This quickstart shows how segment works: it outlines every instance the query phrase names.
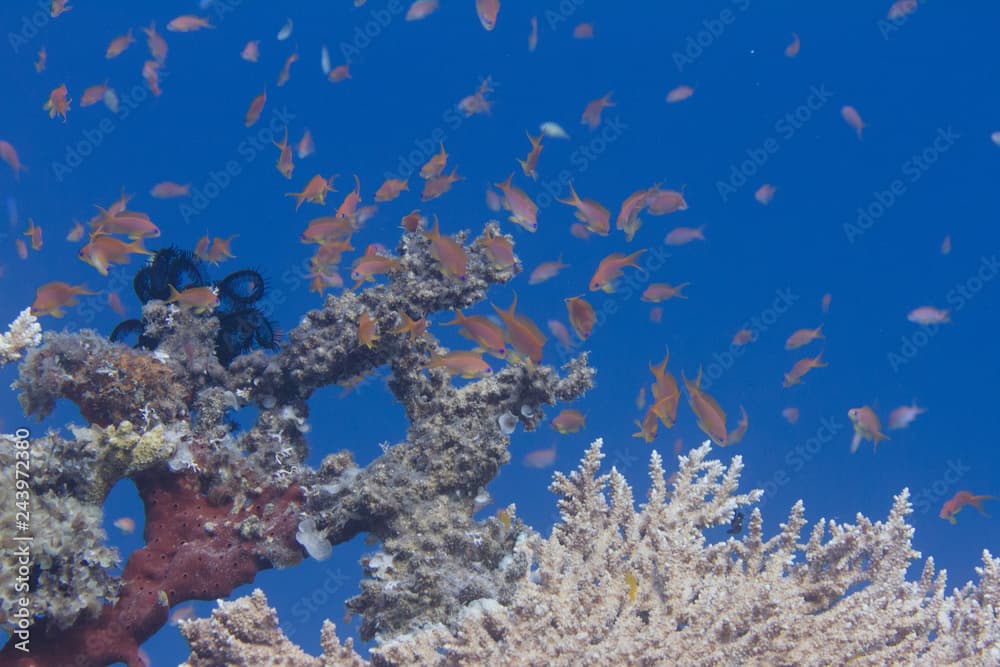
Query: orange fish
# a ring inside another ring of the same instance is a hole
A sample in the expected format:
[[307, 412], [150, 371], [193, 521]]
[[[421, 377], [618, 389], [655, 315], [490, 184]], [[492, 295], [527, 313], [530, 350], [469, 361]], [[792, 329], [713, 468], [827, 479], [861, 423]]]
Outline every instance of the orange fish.
[[171, 198], [186, 197], [190, 195], [190, 184], [180, 184], [170, 181], [164, 181], [154, 185], [150, 192], [151, 196], [158, 198]]
[[698, 426], [717, 445], [724, 446], [728, 445], [728, 435], [726, 425], [726, 415], [715, 399], [700, 389], [700, 385], [702, 374], [701, 367], [699, 373], [693, 382], [682, 375], [689, 397], [689, 403], [698, 420]]
[[622, 274], [622, 269], [626, 266], [640, 268], [637, 262], [638, 257], [647, 251], [643, 249], [626, 256], [622, 253], [611, 253], [600, 262], [598, 267], [591, 279], [589, 287], [590, 291], [602, 290], [609, 293], [614, 292], [614, 283]]
[[589, 39], [593, 38], [594, 34], [593, 26], [588, 23], [581, 23], [574, 27], [573, 33], [573, 37], [577, 39]]
[[329, 81], [336, 83], [338, 83], [351, 78], [349, 68], [349, 64], [344, 64], [334, 68], [329, 72], [328, 77]]
[[499, 0], [476, 0], [476, 9], [478, 17], [484, 29], [491, 32], [495, 28], [500, 5]]
[[562, 255], [555, 261], [549, 261], [540, 263], [532, 272], [529, 277], [529, 285], [539, 284], [556, 276], [560, 270], [570, 267], [570, 265], [562, 263]]
[[540, 363], [542, 356], [542, 349], [546, 341], [546, 337], [530, 319], [522, 315], [516, 315], [517, 294], [515, 291], [513, 301], [509, 309], [505, 311], [492, 304], [494, 309], [503, 321], [507, 329], [507, 338], [517, 352], [526, 357], [535, 363]]
[[424, 368], [442, 368], [451, 375], [458, 375], [467, 379], [483, 378], [492, 375], [493, 371], [478, 352], [467, 351], [454, 351], [441, 355], [434, 356]]
[[91, 223], [94, 228], [91, 236], [111, 234], [127, 234], [130, 239], [155, 238], [160, 236], [160, 230], [149, 218], [146, 214], [133, 211], [122, 211], [112, 216], [109, 212], [102, 209], [102, 214]]
[[525, 466], [538, 469], [543, 469], [553, 465], [556, 458], [556, 447], [533, 450], [524, 456], [522, 461]]
[[148, 28], [142, 28], [147, 37], [147, 47], [153, 59], [162, 65], [165, 62], [168, 49], [167, 44], [163, 37], [156, 31], [155, 22], [152, 22]]
[[356, 281], [358, 285], [366, 281], [373, 281], [375, 275], [384, 274], [394, 270], [399, 267], [399, 260], [387, 257], [371, 252], [366, 251], [365, 255], [354, 260], [352, 267], [351, 278]]
[[126, 310], [117, 292], [109, 292], [107, 298], [107, 302], [110, 308], [118, 315], [124, 317]]
[[542, 141], [544, 134], [540, 133], [537, 138], [533, 137], [529, 134], [527, 134], [529, 141], [531, 142], [532, 148], [525, 160], [518, 160], [524, 174], [532, 179], [537, 180], [538, 174], [536, 170], [538, 159], [543, 148]]
[[821, 332], [823, 324], [814, 329], [800, 329], [796, 331], [785, 341], [785, 350], [794, 350], [809, 344], [814, 340], [824, 338]]
[[226, 259], [230, 259], [235, 257], [231, 251], [231, 246], [232, 240], [239, 235], [233, 235], [225, 239], [218, 237], [214, 237], [211, 245], [208, 249], [205, 255], [205, 260], [215, 265]]
[[582, 340], [588, 339], [592, 332], [593, 327], [597, 320], [596, 314], [592, 306], [582, 297], [573, 297], [565, 299], [569, 320], [571, 325], [578, 336]]
[[47, 52], [44, 47], [39, 50], [37, 55], [37, 59], [34, 64], [37, 73], [42, 73], [45, 69], [47, 57]]
[[122, 517], [117, 519], [113, 523], [113, 525], [125, 534], [129, 535], [133, 533], [136, 527], [135, 521], [128, 517]]
[[28, 250], [27, 246], [22, 239], [18, 238], [15, 241], [15, 245], [18, 256], [20, 259], [25, 260], [28, 258]]
[[994, 499], [994, 496], [986, 495], [974, 495], [970, 492], [965, 490], [960, 490], [952, 498], [944, 503], [939, 513], [939, 517], [947, 520], [953, 524], [957, 523], [955, 516], [961, 509], [967, 505], [971, 505], [986, 517], [990, 517], [982, 507], [981, 502], [985, 500]]
[[306, 129], [303, 134], [296, 147], [296, 153], [298, 158], [302, 159], [309, 156], [315, 152], [315, 145], [310, 130]]
[[272, 142], [275, 146], [279, 148], [279, 156], [276, 167], [281, 174], [287, 179], [291, 179], [294, 166], [291, 149], [288, 143], [288, 129], [286, 126], [283, 138], [281, 142]]
[[848, 416], [853, 425], [854, 433], [851, 444], [851, 453], [855, 453], [863, 440], [872, 440], [876, 452], [878, 444], [881, 440], [889, 440], [890, 438], [881, 432], [881, 423], [875, 411], [869, 405], [858, 408], [853, 408], [848, 411]]
[[402, 191], [408, 191], [408, 179], [400, 179], [390, 178], [385, 180], [375, 193], [375, 202], [381, 202], [392, 201], [398, 197]]
[[303, 191], [299, 192], [286, 193], [286, 196], [292, 196], [296, 198], [296, 211], [305, 200], [316, 204], [325, 205], [325, 197], [327, 192], [337, 192], [332, 186], [337, 174], [327, 179], [323, 178], [320, 174], [316, 174], [309, 181]]
[[434, 225], [431, 231], [425, 232], [424, 236], [431, 242], [431, 254], [439, 263], [444, 274], [455, 277], [462, 281], [466, 280], [467, 257], [462, 246], [451, 237], [440, 234], [437, 216], [434, 215]]
[[290, 78], [290, 69], [292, 64], [298, 60], [297, 51], [288, 57], [279, 73], [276, 86], [280, 87], [284, 86]]
[[845, 105], [841, 110], [841, 114], [846, 123], [855, 129], [859, 140], [862, 139], [862, 129], [867, 126], [863, 122], [857, 110], [853, 106]]
[[586, 224], [586, 229], [591, 232], [605, 236], [609, 234], [610, 226], [610, 212], [596, 201], [589, 199], [581, 199], [570, 181], [569, 186], [571, 196], [567, 199], [556, 199], [561, 203], [573, 206], [576, 210], [574, 214], [576, 218]]
[[582, 240], [588, 239], [591, 235], [591, 231], [584, 225], [578, 222], [571, 224], [570, 229], [571, 235]]
[[0, 158], [9, 165], [14, 172], [15, 179], [19, 179], [20, 172], [27, 169], [21, 163], [16, 149], [8, 141], [0, 140]]
[[129, 47], [135, 41], [131, 27], [126, 34], [116, 37], [110, 43], [106, 51], [105, 56], [106, 59], [111, 59], [117, 57]]
[[179, 15], [167, 24], [167, 31], [184, 32], [194, 31], [206, 28], [215, 28], [205, 19], [197, 16], [189, 15]]
[[640, 298], [643, 301], [657, 303], [674, 298], [680, 298], [687, 299], [687, 296], [683, 295], [681, 291], [684, 287], [689, 286], [690, 282], [685, 282], [675, 286], [664, 283], [654, 283], [649, 285], [644, 291]]
[[422, 215], [418, 209], [415, 209], [401, 218], [401, 227], [411, 233], [416, 231], [426, 224], [426, 217]]
[[690, 98], [694, 93], [694, 89], [687, 85], [680, 85], [669, 91], [666, 97], [667, 103], [676, 103]]
[[431, 157], [421, 168], [419, 174], [421, 178], [430, 179], [438, 176], [442, 173], [447, 162], [448, 155], [445, 150], [443, 143], [441, 141], [439, 152]]
[[49, 112], [50, 118], [54, 118], [56, 115], [60, 115], [65, 123], [66, 121], [66, 115], [70, 107], [71, 100], [68, 97], [68, 92], [65, 84], [61, 84], [50, 92], [48, 100], [42, 107]]
[[130, 260], [130, 254], [136, 254], [153, 255], [154, 253], [143, 248], [143, 238], [138, 238], [129, 243], [107, 236], [100, 235], [95, 237], [79, 251], [78, 256], [81, 260], [91, 265], [102, 275], [108, 275], [108, 265], [112, 263], [121, 264], [128, 264]]
[[891, 20], [895, 20], [903, 18], [916, 10], [918, 6], [918, 0], [896, 0], [890, 7], [886, 16]]
[[612, 91], [603, 96], [588, 103], [582, 115], [581, 124], [587, 125], [592, 131], [600, 124], [602, 111], [607, 107], [612, 107], [616, 105], [611, 101]]
[[451, 173], [447, 175], [436, 176], [431, 178], [425, 182], [421, 195], [421, 201], [429, 201], [438, 198], [450, 190], [452, 184], [459, 180], [464, 180], [464, 177], [457, 174], [457, 169], [453, 169]]
[[212, 287], [190, 287], [180, 292], [172, 285], [168, 285], [170, 292], [170, 296], [164, 303], [176, 303], [183, 308], [190, 309], [197, 314], [209, 312], [219, 305], [220, 300], [216, 293]]
[[559, 342], [562, 346], [568, 349], [574, 347], [570, 336], [569, 331], [563, 323], [557, 320], [551, 319], [547, 321], [547, 326], [550, 332]]
[[29, 229], [23, 234], [30, 237], [30, 243], [32, 251], [38, 251], [42, 248], [43, 244], [42, 228], [36, 225], [30, 217], [28, 220]]
[[634, 421], [640, 430], [632, 435], [634, 437], [641, 438], [647, 443], [652, 442], [656, 439], [659, 426], [658, 418], [652, 407], [646, 412], [642, 422]]
[[259, 56], [259, 40], [253, 40], [247, 42], [241, 52], [240, 57], [246, 61], [255, 63], [258, 62]]
[[821, 361], [822, 351], [814, 358], [805, 358], [797, 361], [789, 372], [785, 374], [784, 379], [783, 386], [787, 388], [800, 383], [802, 377], [812, 369], [817, 368], [826, 367], [828, 364]]
[[684, 197], [683, 192], [683, 187], [681, 191], [669, 190], [661, 190], [658, 185], [655, 185], [647, 191], [644, 203], [650, 214], [655, 216], [664, 215], [675, 212], [688, 209], [688, 205]]
[[85, 227], [80, 223], [74, 219], [72, 229], [67, 233], [66, 240], [72, 242], [77, 242], [82, 239], [86, 231]]
[[530, 232], [537, 232], [537, 215], [538, 207], [524, 191], [511, 184], [513, 176], [513, 171], [503, 183], [493, 183], [503, 192], [503, 205], [511, 214], [508, 219]]
[[359, 344], [363, 345], [370, 349], [374, 349], [374, 344], [379, 338], [377, 330], [377, 324], [367, 311], [363, 311], [359, 317], [358, 324], [357, 333]]
[[785, 407], [781, 412], [782, 416], [791, 424], [797, 423], [800, 414], [798, 408], [794, 407]]
[[52, 0], [50, 8], [50, 17], [55, 18], [63, 13], [74, 8], [66, 4], [68, 0]]
[[102, 101], [107, 90], [107, 80], [102, 84], [94, 85], [85, 89], [81, 97], [80, 104], [81, 107], [87, 107]]
[[662, 422], [666, 428], [672, 428], [675, 422], [680, 396], [676, 378], [666, 368], [670, 356], [668, 348], [663, 361], [655, 367], [650, 361], [649, 368], [654, 377], [654, 383], [650, 386], [653, 399], [653, 412]]
[[585, 427], [585, 415], [574, 409], [564, 409], [555, 417], [550, 422], [551, 427], [559, 433], [564, 435], [574, 433], [579, 431]]
[[737, 331], [731, 342], [732, 345], [741, 346], [753, 341], [753, 332], [747, 329], [742, 329]]
[[946, 255], [950, 254], [952, 248], [951, 239], [950, 235], [946, 235], [943, 240], [940, 247], [940, 251], [942, 255]]
[[159, 96], [162, 92], [159, 86], [159, 78], [158, 71], [161, 64], [155, 60], [148, 60], [143, 63], [142, 75], [148, 87], [154, 96]]
[[640, 215], [647, 205], [649, 198], [649, 190], [638, 190], [627, 197], [623, 203], [616, 219], [616, 229], [624, 231], [627, 241], [631, 242], [642, 223]]
[[755, 193], [755, 200], [762, 205], [768, 205], [773, 198], [777, 188], [769, 184], [763, 184]]
[[828, 313], [832, 300], [832, 293], [826, 293], [822, 298], [821, 305], [821, 309], [823, 313]]
[[784, 53], [787, 57], [792, 58], [796, 57], [799, 53], [801, 44], [799, 36], [795, 33], [792, 33], [793, 41], [785, 47]]
[[401, 310], [398, 314], [403, 323], [400, 326], [392, 331], [392, 333], [408, 333], [411, 341], [416, 340], [423, 336], [427, 330], [430, 323], [426, 317], [415, 320], [409, 317], [407, 313]]
[[70, 285], [64, 282], [54, 281], [41, 286], [36, 291], [36, 296], [31, 308], [31, 313], [36, 316], [49, 315], [58, 318], [63, 317], [65, 307], [77, 305], [78, 301], [76, 297], [80, 295], [94, 295], [98, 293], [91, 291], [84, 285]]
[[705, 224], [696, 228], [684, 227], [679, 227], [672, 230], [665, 236], [664, 243], [667, 245], [683, 245], [695, 240], [705, 240], [703, 232]]
[[444, 323], [443, 326], [462, 326], [460, 334], [474, 341], [477, 345], [490, 354], [499, 358], [506, 358], [507, 352], [504, 341], [504, 335], [502, 329], [496, 324], [484, 316], [465, 316], [460, 309], [455, 309], [455, 319]]
[[257, 122], [267, 99], [266, 88], [262, 93], [255, 97], [252, 101], [245, 116], [245, 126], [249, 127]]
[[415, 0], [408, 9], [404, 20], [409, 21], [422, 20], [437, 10], [438, 4], [437, 0]]
[[480, 241], [485, 250], [490, 260], [499, 268], [511, 268], [517, 263], [512, 244], [508, 237], [495, 235], [491, 232], [487, 232], [486, 238]]
[[200, 238], [196, 243], [193, 253], [198, 258], [203, 260], [207, 258], [207, 251], [211, 240], [207, 234]]
[[748, 426], [748, 416], [742, 405], [740, 406], [741, 416], [736, 428], [729, 432], [729, 435], [727, 441], [724, 446], [731, 446], [740, 442], [745, 436]]

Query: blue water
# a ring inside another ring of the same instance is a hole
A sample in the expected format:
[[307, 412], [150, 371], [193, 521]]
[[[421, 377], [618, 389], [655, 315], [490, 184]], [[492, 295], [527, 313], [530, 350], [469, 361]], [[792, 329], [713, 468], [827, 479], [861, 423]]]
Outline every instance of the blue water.
[[[1000, 375], [997, 261], [1000, 257], [995, 190], [1000, 151], [989, 135], [1000, 128], [1000, 103], [990, 49], [1000, 9], [985, 2], [968, 8], [929, 0], [903, 21], [886, 22], [889, 2], [791, 3], [742, 0], [696, 3], [504, 2], [495, 31], [483, 31], [470, 1], [448, 3], [422, 22], [404, 22], [405, 2], [259, 4], [219, 0], [203, 11], [217, 29], [183, 34], [163, 32], [175, 14], [200, 11], [196, 2], [80, 2], [53, 21], [31, 1], [2, 5], [0, 137], [14, 144], [28, 170], [18, 181], [0, 164], [0, 198], [15, 208], [0, 240], [0, 320], [7, 322], [33, 300], [35, 287], [54, 279], [119, 292], [131, 318], [140, 312], [129, 285], [139, 260], [102, 277], [75, 257], [79, 245], [63, 240], [74, 218], [84, 221], [125, 191], [138, 193], [129, 208], [148, 212], [164, 234], [148, 245], [193, 247], [199, 236], [234, 235], [234, 259], [216, 269], [215, 278], [242, 266], [258, 267], [270, 277], [272, 315], [286, 331], [321, 302], [301, 273], [311, 250], [297, 239], [310, 218], [332, 211], [286, 198], [312, 175], [339, 172], [336, 206], [356, 172], [367, 204], [383, 179], [418, 167], [441, 138], [464, 180], [440, 199], [421, 206], [415, 174], [408, 194], [383, 206], [352, 243], [395, 245], [400, 217], [416, 207], [439, 216], [443, 231], [478, 230], [494, 214], [484, 206], [484, 188], [510, 174], [541, 206], [536, 235], [504, 223], [527, 270], [561, 254], [571, 267], [549, 282], [528, 287], [527, 271], [489, 297], [505, 308], [517, 289], [520, 311], [539, 322], [565, 317], [563, 298], [584, 293], [598, 261], [609, 253], [647, 248], [670, 254], [652, 282], [691, 282], [687, 300], [667, 301], [661, 324], [649, 322], [650, 305], [624, 292], [587, 294], [603, 318], [588, 343], [598, 386], [574, 406], [587, 413], [587, 429], [566, 437], [546, 428], [512, 437], [512, 461], [490, 487], [497, 508], [516, 501], [520, 517], [545, 534], [558, 516], [548, 486], [552, 472], [522, 466], [523, 454], [559, 442], [555, 469], [571, 470], [592, 438], [605, 437], [607, 460], [626, 474], [642, 498], [650, 445], [632, 437], [636, 394], [669, 344], [674, 374], [713, 373], [710, 391], [735, 422], [742, 404], [751, 418], [745, 442], [714, 455], [745, 458], [744, 488], [763, 487], [766, 530], [772, 534], [797, 499], [804, 498], [808, 519], [853, 520], [856, 511], [881, 520], [903, 486], [914, 495], [915, 547], [945, 569], [956, 587], [973, 576], [983, 548], [1000, 551], [1000, 522], [965, 508], [955, 526], [937, 517], [941, 504], [959, 490], [1000, 495], [996, 380]], [[356, 633], [357, 621], [343, 623], [343, 601], [358, 591], [358, 558], [368, 550], [359, 540], [336, 547], [330, 560], [257, 576], [289, 634], [315, 655], [323, 618], [334, 618], [342, 636]], [[340, 400], [337, 386], [312, 397], [312, 462], [347, 447], [365, 464], [406, 434], [404, 413], [379, 380]], [[572, 210], [545, 197], [566, 195], [558, 180], [564, 170], [580, 192], [616, 212], [626, 195], [657, 182], [684, 190], [690, 209], [646, 222], [630, 245], [619, 232], [583, 241], [568, 234]], [[870, 404], [886, 424], [889, 410], [915, 399], [929, 410], [873, 453], [869, 442], [851, 456], [848, 409]], [[123, 482], [105, 504], [109, 537], [125, 554], [141, 546], [141, 510], [133, 487]], [[147, 53], [140, 28], [154, 20], [170, 45], [159, 97], [150, 96], [139, 74]], [[92, 328], [107, 334], [119, 320], [100, 296], [86, 298], [62, 320], [42, 318], [48, 330]], [[318, 152], [299, 161], [291, 182], [277, 173], [272, 138], [288, 124], [293, 142], [309, 127]], [[558, 121], [573, 139], [546, 139], [535, 184], [517, 166], [542, 121]], [[675, 426], [652, 445], [670, 458], [676, 438], [689, 449], [704, 438], [684, 400]], [[177, 629], [167, 626], [145, 646], [156, 664], [174, 664], [188, 655]], [[495, 84], [493, 113], [464, 118], [455, 106], [489, 75]], [[78, 105], [84, 88], [107, 80], [123, 100], [119, 112]], [[784, 389], [782, 378], [796, 360], [822, 351], [829, 366], [812, 371], [800, 386]], [[952, 309], [952, 323], [930, 330], [907, 321], [907, 312], [923, 304]], [[615, 103], [594, 133], [578, 121], [586, 103], [612, 90]], [[44, 247], [23, 262], [13, 246], [31, 218], [44, 229]], [[74, 101], [66, 124], [41, 109], [51, 89], [65, 82]], [[147, 191], [163, 179], [193, 184], [192, 200], [153, 200]], [[676, 226], [705, 226], [706, 241], [666, 249], [662, 236]], [[822, 325], [826, 338], [796, 352], [784, 352], [783, 342], [795, 329]], [[324, 43], [335, 67], [350, 59], [352, 79], [336, 85], [325, 80], [318, 61]], [[734, 353], [729, 339], [755, 317], [762, 321], [759, 340]], [[104, 59], [106, 44], [132, 26], [138, 42], [116, 60]], [[259, 123], [248, 129], [242, 124], [249, 102], [266, 87], [269, 96]], [[12, 392], [0, 404], [6, 430], [26, 423]], [[35, 432], [83, 419], [64, 402]], [[839, 114], [844, 104], [856, 107], [867, 126], [860, 141]], [[300, 56], [285, 87], [274, 85], [280, 67], [296, 48]], [[261, 39], [259, 64], [244, 63], [238, 54], [249, 39]], [[667, 105], [666, 92], [683, 83], [696, 89], [690, 100]], [[130, 515], [140, 523], [135, 535], [123, 537], [110, 521]], [[772, 203], [762, 207], [752, 195], [765, 182], [778, 188]], [[539, 48], [527, 52], [529, 17], [539, 16]], [[572, 39], [574, 24], [593, 22], [595, 39]], [[453, 329], [432, 328], [448, 345], [466, 345]], [[782, 54], [794, 31], [802, 38], [798, 58]], [[787, 405], [800, 408], [800, 421], [791, 426], [779, 414]], [[289, 15], [296, 26], [287, 42], [274, 37]], [[42, 46], [49, 52], [46, 70], [37, 74], [32, 64]], [[544, 360], [559, 362], [559, 348], [550, 340]], [[938, 249], [947, 234], [955, 249], [945, 257]], [[833, 294], [828, 315], [819, 306], [826, 292]], [[16, 376], [9, 367], [0, 376], [6, 385]]]

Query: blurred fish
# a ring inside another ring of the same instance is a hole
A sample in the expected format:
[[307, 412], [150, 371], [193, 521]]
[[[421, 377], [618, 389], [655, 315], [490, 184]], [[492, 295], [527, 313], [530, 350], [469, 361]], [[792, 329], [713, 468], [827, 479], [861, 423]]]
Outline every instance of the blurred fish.
[[302, 159], [311, 155], [315, 152], [315, 145], [310, 130], [306, 129], [298, 143], [296, 149], [296, 153], [298, 158]]
[[64, 308], [78, 304], [77, 296], [84, 295], [94, 295], [98, 293], [91, 291], [84, 285], [72, 285], [59, 281], [53, 281], [36, 288], [36, 295], [31, 307], [31, 314], [36, 316], [49, 315], [60, 319], [65, 313]]
[[330, 82], [338, 83], [351, 78], [349, 67], [349, 64], [344, 64], [336, 67], [329, 71], [328, 78]]
[[523, 458], [523, 464], [528, 467], [543, 469], [553, 465], [556, 458], [556, 448], [554, 444], [552, 448], [538, 449], [527, 453]]
[[696, 228], [684, 227], [678, 227], [670, 231], [665, 237], [664, 242], [667, 245], [681, 245], [689, 243], [695, 240], [705, 240], [703, 232], [706, 226], [702, 225]]
[[376, 202], [383, 202], [395, 200], [403, 191], [408, 191], [408, 179], [398, 179], [390, 178], [385, 180], [377, 190], [374, 197]]
[[540, 124], [540, 131], [546, 136], [555, 139], [561, 139], [570, 140], [570, 135], [558, 124], [551, 121], [544, 122]]
[[946, 255], [950, 254], [952, 248], [951, 239], [950, 235], [946, 235], [943, 240], [941, 244], [940, 251], [942, 255]]
[[168, 285], [170, 296], [166, 299], [165, 303], [169, 304], [176, 303], [183, 308], [189, 309], [198, 314], [209, 312], [219, 305], [220, 301], [218, 296], [212, 287], [190, 287], [180, 292], [172, 285]]
[[594, 37], [594, 30], [592, 24], [588, 23], [580, 23], [574, 27], [573, 36], [576, 39], [590, 39]]
[[455, 319], [442, 323], [442, 326], [461, 326], [461, 335], [472, 340], [485, 351], [498, 358], [506, 358], [507, 352], [504, 342], [504, 334], [502, 328], [486, 317], [477, 315], [465, 316], [460, 309], [455, 309]]
[[148, 28], [142, 28], [147, 37], [147, 47], [153, 59], [162, 64], [166, 61], [168, 49], [165, 39], [156, 31], [155, 22], [152, 22]]
[[815, 358], [805, 358], [797, 361], [789, 372], [785, 374], [784, 379], [783, 386], [787, 388], [800, 383], [802, 377], [814, 368], [821, 368], [829, 365], [821, 360], [823, 352], [821, 351]]
[[537, 16], [532, 16], [530, 20], [530, 30], [528, 40], [528, 48], [529, 52], [533, 52], [537, 48], [538, 40], [538, 25]]
[[676, 103], [688, 99], [694, 94], [694, 90], [691, 86], [685, 85], [680, 85], [669, 91], [666, 97], [666, 103]]
[[134, 520], [128, 517], [122, 517], [117, 519], [112, 524], [128, 536], [134, 532], [136, 525]]
[[283, 41], [288, 39], [291, 35], [293, 31], [293, 22], [291, 18], [287, 18], [285, 23], [279, 31], [276, 36], [278, 41]]
[[805, 328], [797, 330], [785, 341], [785, 350], [794, 350], [802, 347], [810, 343], [815, 340], [825, 338], [822, 334], [822, 330], [823, 324], [814, 329], [809, 329]]
[[458, 375], [467, 379], [475, 379], [488, 377], [494, 373], [479, 353], [467, 351], [454, 351], [441, 355], [436, 355], [424, 368], [442, 368], [452, 375]]
[[581, 296], [579, 297], [572, 297], [565, 299], [569, 320], [578, 337], [582, 340], [588, 339], [592, 332], [593, 327], [597, 320], [596, 314], [592, 306]]
[[331, 64], [329, 52], [325, 44], [321, 45], [321, 68], [324, 74], [325, 75], [329, 75], [331, 71]]
[[832, 293], [825, 293], [822, 298], [821, 303], [821, 309], [823, 313], [828, 313], [832, 300]]
[[284, 86], [290, 78], [290, 69], [292, 64], [298, 60], [297, 52], [293, 52], [286, 60], [281, 70], [280, 70], [276, 85], [279, 87]]
[[173, 198], [186, 197], [190, 195], [190, 184], [180, 184], [170, 181], [163, 181], [154, 185], [150, 192], [151, 196], [158, 198]]
[[854, 434], [851, 444], [851, 453], [855, 453], [863, 440], [872, 440], [876, 451], [879, 441], [891, 439], [881, 432], [881, 423], [877, 415], [871, 407], [867, 406], [853, 408], [848, 411], [848, 415], [854, 427]]
[[685, 287], [691, 285], [688, 281], [675, 286], [665, 283], [655, 283], [651, 284], [645, 289], [640, 298], [642, 301], [656, 303], [668, 300], [672, 298], [680, 298], [687, 299], [686, 295], [682, 294], [681, 290]]
[[420, 20], [425, 18], [437, 10], [438, 6], [437, 0], [417, 0], [411, 4], [406, 13], [405, 18], [406, 21], [413, 21]]
[[769, 184], [763, 184], [755, 193], [755, 198], [757, 202], [763, 205], [768, 205], [773, 198], [776, 191], [775, 187]]
[[524, 174], [532, 179], [537, 180], [538, 176], [537, 169], [537, 163], [543, 148], [542, 141], [543, 134], [539, 134], [538, 137], [532, 137], [529, 132], [527, 135], [532, 147], [525, 160], [518, 160]]
[[192, 15], [182, 15], [176, 17], [167, 24], [167, 30], [177, 32], [188, 32], [208, 28], [215, 28], [206, 19]]
[[259, 40], [252, 40], [247, 42], [241, 52], [240, 56], [243, 60], [256, 63], [259, 58]]
[[103, 100], [107, 91], [107, 80], [104, 83], [91, 86], [85, 89], [81, 96], [80, 107], [87, 107], [95, 104]]
[[588, 103], [581, 117], [581, 123], [587, 125], [590, 130], [594, 130], [600, 124], [602, 112], [606, 108], [616, 106], [611, 100], [612, 92], [608, 92], [607, 94]]
[[491, 32], [496, 26], [497, 18], [500, 8], [500, 4], [499, 0], [476, 0], [476, 9], [478, 17], [484, 29]]
[[125, 51], [131, 44], [135, 42], [132, 29], [130, 27], [128, 31], [125, 35], [123, 35], [116, 37], [110, 42], [106, 50], [105, 57], [107, 59], [115, 58]]
[[787, 420], [789, 424], [794, 424], [798, 422], [799, 416], [799, 409], [794, 407], [785, 407], [781, 412], [782, 416]]
[[46, 66], [47, 54], [46, 48], [42, 47], [37, 54], [37, 58], [34, 65], [36, 72], [40, 73], [44, 71]]
[[257, 122], [267, 99], [266, 88], [262, 93], [256, 96], [251, 102], [245, 115], [245, 126], [250, 127]]
[[[6, 141], [0, 139], [0, 158], [11, 167], [14, 172], [15, 179], [19, 180], [19, 176], [21, 171], [27, 170], [21, 163], [17, 152], [13, 145]], [[10, 208], [10, 199], [8, 199], [8, 211]]]
[[917, 416], [926, 412], [926, 408], [918, 407], [914, 399], [911, 405], [907, 406], [899, 406], [891, 411], [888, 420], [888, 429], [891, 430], [906, 428], [915, 420]]
[[939, 517], [947, 520], [953, 524], [957, 523], [955, 516], [959, 511], [967, 505], [971, 505], [977, 509], [980, 513], [989, 518], [991, 516], [986, 513], [981, 504], [985, 500], [994, 499], [994, 496], [986, 495], [973, 495], [970, 491], [962, 490], [956, 493], [953, 497], [944, 503], [939, 513]]
[[784, 53], [787, 57], [792, 58], [796, 57], [800, 50], [801, 42], [799, 36], [793, 32], [791, 37], [793, 37], [792, 42], [787, 45], [784, 51]]
[[576, 433], [585, 427], [585, 417], [580, 411], [573, 409], [563, 409], [558, 415], [551, 420], [550, 424], [552, 428], [562, 435]]
[[560, 254], [559, 258], [554, 261], [548, 261], [540, 263], [531, 273], [529, 277], [529, 285], [539, 284], [548, 280], [556, 276], [561, 270], [570, 266], [562, 262], [562, 255]]
[[65, 84], [61, 84], [50, 92], [48, 99], [43, 108], [49, 112], [50, 118], [54, 118], [56, 115], [60, 115], [65, 123], [67, 113], [70, 108], [71, 99], [68, 96], [67, 88]]
[[932, 306], [921, 306], [909, 312], [906, 318], [911, 322], [923, 325], [950, 323], [949, 309], [939, 309]]
[[852, 106], [846, 105], [841, 108], [841, 114], [846, 123], [856, 130], [856, 132], [859, 139], [861, 139], [863, 128], [866, 127], [861, 118], [859, 112]]

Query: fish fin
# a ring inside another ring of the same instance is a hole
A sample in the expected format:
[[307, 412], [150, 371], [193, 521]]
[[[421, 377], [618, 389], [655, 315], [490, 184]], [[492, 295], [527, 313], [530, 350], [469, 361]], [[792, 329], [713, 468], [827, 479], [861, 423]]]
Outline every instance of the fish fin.
[[852, 440], [851, 444], [851, 448], [850, 450], [852, 454], [856, 453], [860, 446], [862, 440], [860, 432], [856, 431]]

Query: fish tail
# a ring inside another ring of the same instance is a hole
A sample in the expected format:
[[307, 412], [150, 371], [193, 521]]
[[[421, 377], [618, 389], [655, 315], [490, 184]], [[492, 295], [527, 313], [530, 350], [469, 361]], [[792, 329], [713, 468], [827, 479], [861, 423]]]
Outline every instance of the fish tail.
[[172, 284], [168, 284], [170, 295], [166, 302], [167, 303], [171, 303], [178, 302], [180, 298], [181, 294]]
[[626, 265], [634, 267], [639, 268], [637, 263], [638, 257], [647, 251], [646, 249], [641, 249], [625, 257], [622, 261], [622, 266]]

